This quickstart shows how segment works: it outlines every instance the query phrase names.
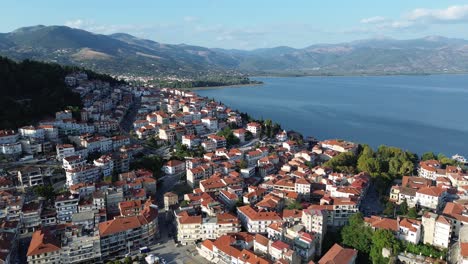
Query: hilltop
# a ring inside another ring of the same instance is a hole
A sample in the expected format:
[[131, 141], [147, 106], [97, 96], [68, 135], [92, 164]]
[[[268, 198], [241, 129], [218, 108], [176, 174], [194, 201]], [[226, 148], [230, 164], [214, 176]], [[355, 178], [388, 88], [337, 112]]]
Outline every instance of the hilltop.
[[107, 35], [97, 34], [64, 26], [34, 26], [18, 29], [8, 33], [0, 34], [0, 54], [17, 60], [33, 59], [69, 65], [76, 65], [111, 74], [133, 74], [139, 76], [176, 76], [197, 79], [208, 76], [220, 76], [227, 75], [236, 76], [262, 74], [313, 75], [382, 74], [460, 73], [468, 72], [468, 41], [434, 36], [410, 40], [400, 40], [384, 38], [363, 40], [337, 44], [318, 44], [299, 49], [284, 46], [247, 51], [239, 50], [213, 49], [183, 44], [166, 44], [121, 33]]

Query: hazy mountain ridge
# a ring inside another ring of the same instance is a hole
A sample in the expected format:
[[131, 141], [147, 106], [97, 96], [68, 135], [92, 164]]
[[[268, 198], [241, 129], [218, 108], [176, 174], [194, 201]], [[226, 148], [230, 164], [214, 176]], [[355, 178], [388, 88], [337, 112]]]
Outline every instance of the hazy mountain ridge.
[[284, 46], [258, 49], [249, 51], [241, 50], [213, 49], [183, 44], [165, 44], [150, 40], [142, 39], [123, 33], [103, 35], [63, 26], [35, 26], [18, 29], [12, 32], [0, 34], [0, 54], [20, 60], [27, 58], [81, 66], [108, 73], [132, 73], [138, 75], [166, 75], [170, 74], [195, 77], [210, 74], [221, 74], [239, 72], [250, 74], [393, 74], [460, 72], [468, 72], [468, 40], [454, 39], [435, 36], [409, 40], [400, 40], [384, 38], [362, 40], [337, 44], [318, 44], [299, 49]]

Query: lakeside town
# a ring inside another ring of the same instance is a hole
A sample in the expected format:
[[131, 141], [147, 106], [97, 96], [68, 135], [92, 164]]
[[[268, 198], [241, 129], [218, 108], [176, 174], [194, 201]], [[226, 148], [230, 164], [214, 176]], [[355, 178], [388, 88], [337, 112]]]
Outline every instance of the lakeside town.
[[[257, 120], [212, 99], [201, 97], [189, 90], [132, 86], [125, 84], [111, 85], [103, 81], [89, 80], [85, 73], [77, 72], [67, 76], [64, 81], [83, 101], [83, 109], [68, 109], [55, 113], [55, 117], [14, 130], [0, 130], [1, 175], [0, 180], [1, 201], [0, 258], [4, 263], [237, 263], [360, 263], [360, 250], [374, 258], [390, 259], [397, 263], [468, 263], [468, 175], [463, 157], [457, 156], [451, 158], [429, 155], [416, 159], [409, 157], [394, 165], [401, 177], [378, 178], [383, 169], [372, 163], [380, 153], [374, 153], [366, 146], [340, 139], [318, 140], [285, 130], [270, 120]], [[371, 245], [361, 245], [348, 236], [353, 230], [361, 231]], [[377, 151], [401, 153], [390, 148]], [[360, 160], [346, 164], [349, 157]], [[341, 239], [334, 241], [335, 234], [342, 234]]]

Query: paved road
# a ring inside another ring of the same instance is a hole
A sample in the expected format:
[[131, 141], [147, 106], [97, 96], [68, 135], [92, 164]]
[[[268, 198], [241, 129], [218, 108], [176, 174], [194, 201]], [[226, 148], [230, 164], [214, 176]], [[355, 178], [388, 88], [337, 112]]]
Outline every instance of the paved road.
[[151, 251], [150, 253], [160, 258], [162, 258], [169, 264], [181, 264], [186, 263], [199, 264], [203, 264], [207, 263], [206, 259], [201, 257], [196, 250], [195, 246], [181, 246], [177, 247], [174, 241], [173, 236], [175, 236], [176, 232], [175, 224], [170, 216], [166, 216], [166, 212], [161, 212], [159, 218], [160, 233], [161, 235], [154, 245], [150, 245], [149, 247]]
[[382, 213], [384, 208], [380, 201], [380, 198], [374, 184], [371, 184], [368, 191], [367, 195], [361, 203], [360, 210], [364, 215], [378, 215]]

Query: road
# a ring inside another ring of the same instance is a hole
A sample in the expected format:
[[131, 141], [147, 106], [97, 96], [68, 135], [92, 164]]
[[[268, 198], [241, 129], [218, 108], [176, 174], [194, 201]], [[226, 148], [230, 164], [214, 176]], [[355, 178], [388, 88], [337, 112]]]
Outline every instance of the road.
[[177, 246], [175, 242], [173, 237], [176, 233], [176, 228], [173, 219], [169, 214], [169, 212], [162, 212], [161, 210], [159, 217], [160, 237], [154, 245], [150, 245], [150, 253], [160, 258], [162, 258], [169, 264], [177, 263], [178, 264], [187, 263], [198, 264], [202, 264], [207, 263], [206, 259], [205, 259], [198, 254], [194, 245], [190, 246]]
[[363, 200], [362, 201], [360, 206], [360, 210], [365, 216], [372, 215], [380, 215], [383, 211], [383, 206], [380, 201], [380, 198], [374, 184], [372, 182], [368, 190], [367, 194]]

